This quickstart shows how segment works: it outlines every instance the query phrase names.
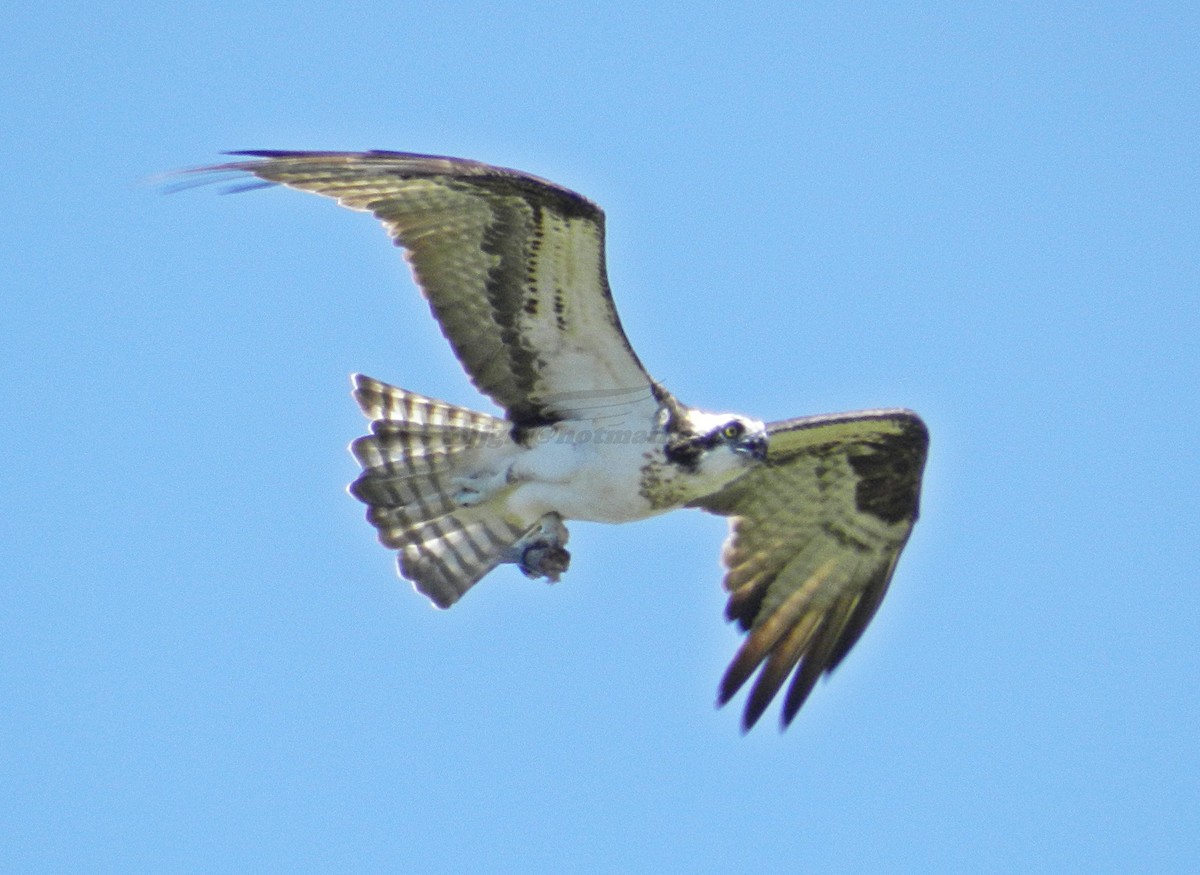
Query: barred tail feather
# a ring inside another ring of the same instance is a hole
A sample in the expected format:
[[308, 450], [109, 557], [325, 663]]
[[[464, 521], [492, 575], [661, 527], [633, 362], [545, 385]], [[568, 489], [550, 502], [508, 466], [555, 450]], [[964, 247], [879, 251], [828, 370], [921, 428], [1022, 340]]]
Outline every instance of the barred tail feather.
[[463, 487], [462, 479], [474, 471], [482, 449], [507, 444], [510, 425], [507, 421], [412, 393], [360, 375], [354, 375], [354, 396], [365, 414], [372, 418], [371, 433], [352, 442], [351, 451], [364, 470], [350, 487], [349, 492], [368, 506], [367, 520], [377, 528], [381, 544], [398, 551], [399, 572], [439, 607], [448, 607], [459, 599], [472, 585], [503, 561], [514, 561], [514, 547], [538, 522], [505, 518], [498, 502], [485, 500], [476, 506], [466, 506], [458, 497]]
[[[353, 495], [372, 507], [394, 511], [404, 507], [403, 517], [411, 523], [428, 521], [453, 509], [454, 477], [461, 474], [476, 460], [478, 450], [506, 444], [509, 424], [500, 419], [403, 390], [361, 375], [354, 375], [354, 396], [367, 416], [372, 417], [371, 434], [354, 440], [350, 449], [364, 471], [349, 489]], [[400, 520], [393, 518], [388, 525], [396, 525]]]
[[496, 417], [457, 406], [398, 388], [361, 374], [353, 374], [352, 379], [354, 387], [353, 395], [365, 415], [370, 419], [397, 422], [413, 427], [423, 427], [428, 431], [441, 430], [468, 432], [492, 432], [498, 425], [505, 426], [505, 421]]
[[444, 516], [407, 530], [408, 543], [400, 548], [398, 562], [401, 575], [412, 581], [416, 589], [441, 608], [449, 608], [472, 586], [503, 561], [513, 561], [513, 547], [525, 533], [525, 527], [507, 522], [481, 508]]

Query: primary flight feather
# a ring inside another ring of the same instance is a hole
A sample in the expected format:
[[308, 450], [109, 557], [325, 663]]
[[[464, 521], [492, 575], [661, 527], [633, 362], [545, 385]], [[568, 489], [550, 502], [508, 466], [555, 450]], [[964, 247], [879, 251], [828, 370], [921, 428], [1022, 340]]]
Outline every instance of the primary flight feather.
[[747, 416], [709, 413], [684, 405], [647, 374], [621, 328], [604, 269], [604, 212], [582, 196], [538, 177], [469, 160], [384, 151], [362, 153], [254, 151], [200, 173], [250, 174], [263, 181], [335, 198], [342, 206], [375, 214], [405, 253], [418, 285], [472, 383], [504, 409], [504, 419], [451, 405], [355, 374], [353, 395], [371, 422], [371, 432], [350, 447], [363, 470], [349, 491], [364, 504], [382, 543], [397, 552], [399, 572], [438, 607], [447, 608], [497, 565], [514, 562], [527, 576], [557, 580], [569, 567], [566, 520], [626, 522], [689, 506], [730, 518], [730, 534], [723, 550], [729, 616], [748, 633], [718, 689], [721, 705], [754, 677], [742, 722], [748, 730], [790, 678], [782, 712], [783, 725], [790, 723], [821, 675], [832, 670], [853, 646], [879, 606], [916, 517], [929, 435], [917, 414], [901, 409], [870, 410], [763, 423]]

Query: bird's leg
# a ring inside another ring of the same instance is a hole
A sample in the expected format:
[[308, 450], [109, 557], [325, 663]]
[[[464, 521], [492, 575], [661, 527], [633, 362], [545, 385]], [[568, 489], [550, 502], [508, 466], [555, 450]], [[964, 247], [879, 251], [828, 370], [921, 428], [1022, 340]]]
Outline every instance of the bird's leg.
[[451, 485], [455, 490], [453, 497], [454, 502], [461, 507], [470, 507], [478, 505], [491, 497], [504, 486], [504, 480], [497, 472], [489, 470], [483, 470], [469, 474], [456, 476], [451, 479]]

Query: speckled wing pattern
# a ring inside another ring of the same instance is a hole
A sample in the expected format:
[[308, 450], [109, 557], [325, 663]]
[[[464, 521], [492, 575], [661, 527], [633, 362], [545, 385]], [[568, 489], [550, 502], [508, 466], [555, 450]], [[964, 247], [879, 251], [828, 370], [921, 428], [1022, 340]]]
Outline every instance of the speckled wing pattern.
[[731, 531], [721, 556], [727, 571], [723, 584], [730, 594], [725, 614], [749, 633], [720, 684], [718, 703], [725, 704], [758, 671], [742, 720], [745, 730], [753, 726], [790, 676], [792, 680], [783, 704], [782, 725], [789, 725], [821, 675], [833, 670], [855, 644], [879, 606], [918, 514], [920, 485], [928, 444], [927, 430], [917, 415], [907, 410], [877, 410], [794, 419], [768, 425], [769, 442], [766, 462], [718, 492], [694, 504], [710, 512], [730, 517]]
[[650, 380], [624, 335], [608, 287], [604, 258], [604, 214], [599, 207], [579, 194], [530, 175], [469, 160], [386, 151], [348, 152], [251, 151], [231, 153], [249, 158], [206, 169], [202, 172], [249, 173], [264, 181], [333, 198], [342, 206], [374, 214], [406, 253], [416, 280], [442, 330], [474, 384], [506, 410], [510, 420], [520, 425], [542, 425], [564, 418], [623, 411], [638, 403], [654, 408]]

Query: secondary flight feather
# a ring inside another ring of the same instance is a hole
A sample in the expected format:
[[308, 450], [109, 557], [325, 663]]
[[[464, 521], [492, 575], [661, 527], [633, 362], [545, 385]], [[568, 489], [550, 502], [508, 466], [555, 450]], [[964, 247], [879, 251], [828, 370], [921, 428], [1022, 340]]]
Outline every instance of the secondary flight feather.
[[799, 418], [766, 424], [745, 415], [706, 412], [682, 403], [647, 374], [621, 328], [605, 272], [604, 212], [579, 194], [532, 175], [468, 160], [405, 153], [256, 151], [235, 153], [237, 160], [196, 172], [243, 175], [332, 198], [344, 207], [373, 213], [405, 253], [417, 284], [472, 383], [505, 410], [504, 419], [444, 403], [358, 374], [353, 378], [355, 399], [371, 422], [370, 432], [350, 446], [363, 471], [350, 487], [385, 546], [396, 551], [399, 573], [440, 608], [449, 607], [499, 564], [512, 563], [528, 576], [556, 581], [569, 567], [567, 520], [623, 523], [690, 506], [730, 518], [730, 533], [722, 553], [728, 617], [748, 633], [718, 688], [722, 705], [753, 679], [742, 720], [751, 728], [785, 684], [782, 725], [790, 723], [819, 679], [841, 661], [876, 613], [916, 518], [929, 435], [918, 415], [905, 409], [885, 409]]

